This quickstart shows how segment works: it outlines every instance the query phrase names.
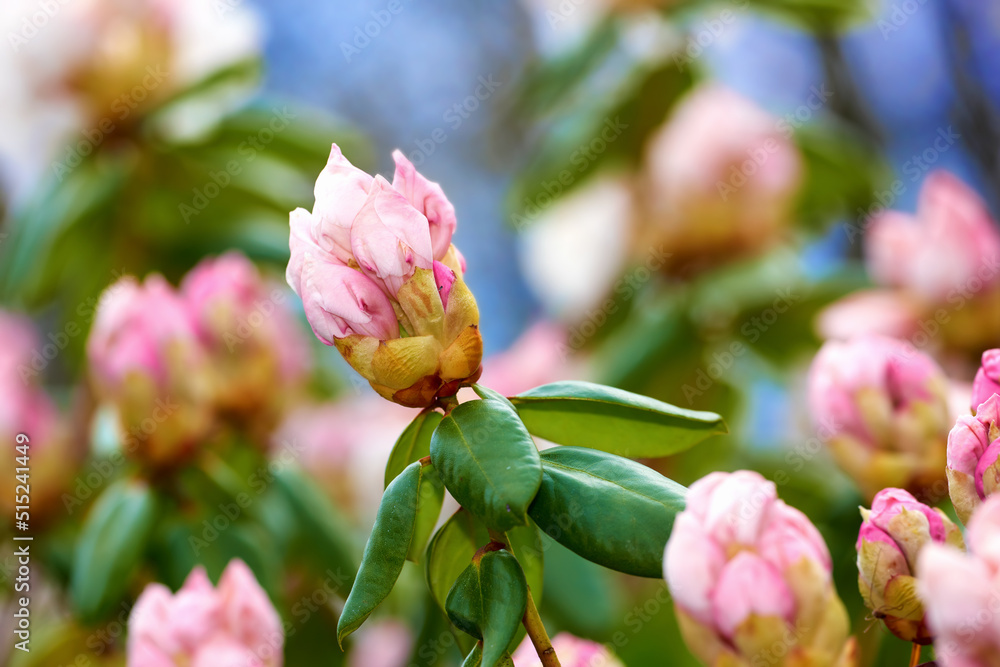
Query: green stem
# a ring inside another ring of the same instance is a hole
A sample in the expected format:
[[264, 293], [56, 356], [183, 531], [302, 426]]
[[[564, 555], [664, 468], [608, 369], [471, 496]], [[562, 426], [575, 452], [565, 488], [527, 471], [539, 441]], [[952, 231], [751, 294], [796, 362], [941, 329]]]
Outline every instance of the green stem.
[[[527, 603], [526, 610], [522, 621], [529, 637], [544, 667], [561, 667], [561, 665], [542, 622], [529, 587], [526, 591]], [[503, 544], [516, 558], [517, 556], [509, 546], [509, 541], [504, 533], [488, 529], [492, 544]]]
[[541, 662], [544, 667], [562, 667], [539, 615], [529, 587], [527, 591], [527, 606], [523, 620], [523, 624]]

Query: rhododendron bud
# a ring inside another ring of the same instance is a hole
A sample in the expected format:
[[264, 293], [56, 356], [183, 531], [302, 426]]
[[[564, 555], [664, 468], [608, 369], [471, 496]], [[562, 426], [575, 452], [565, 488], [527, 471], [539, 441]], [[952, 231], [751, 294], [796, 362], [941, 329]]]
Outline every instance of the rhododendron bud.
[[283, 409], [305, 379], [309, 361], [307, 344], [287, 306], [285, 292], [277, 286], [266, 282], [252, 263], [240, 253], [232, 252], [217, 258], [205, 259], [186, 276], [182, 284], [182, 295], [194, 318], [198, 333], [211, 358], [211, 366], [215, 376], [215, 403], [227, 414], [268, 430], [276, 423]]
[[757, 251], [773, 243], [791, 219], [796, 194], [802, 179], [802, 160], [793, 142], [781, 130], [780, 123], [749, 100], [721, 86], [710, 84], [696, 89], [681, 101], [664, 128], [652, 137], [647, 148], [647, 181], [644, 193], [647, 222], [655, 226], [657, 239], [665, 244], [674, 255], [671, 262], [703, 265], [731, 255]]
[[754, 472], [742, 471], [731, 473], [714, 472], [690, 486], [685, 510], [678, 515], [665, 551], [665, 577], [674, 599], [681, 631], [690, 650], [708, 665], [794, 664], [799, 665], [854, 665], [854, 641], [850, 640], [847, 614], [833, 587], [830, 554], [817, 530], [802, 513], [778, 499], [775, 485]]
[[141, 284], [131, 278], [123, 278], [107, 289], [101, 297], [87, 346], [91, 374], [97, 395], [115, 406], [121, 425], [126, 453], [152, 465], [170, 465], [180, 462], [193, 451], [212, 425], [213, 386], [206, 354], [199, 339], [195, 323], [188, 307], [160, 275], [151, 275]]
[[61, 494], [68, 489], [82, 453], [75, 448], [66, 423], [62, 420], [50, 398], [34, 380], [37, 371], [31, 366], [33, 353], [42, 347], [30, 319], [0, 311], [0, 340], [3, 344], [0, 354], [0, 442], [6, 443], [10, 457], [3, 469], [5, 473], [0, 480], [0, 510], [8, 516], [14, 517], [16, 502], [15, 488], [20, 482], [15, 477], [15, 467], [25, 467], [14, 458], [26, 455], [30, 468], [30, 501], [32, 522], [41, 522], [55, 514]]
[[[552, 646], [562, 667], [624, 667], [623, 663], [603, 645], [595, 642], [579, 638], [563, 631], [551, 639]], [[530, 638], [526, 637], [512, 656], [515, 667], [543, 667]]]
[[962, 521], [967, 523], [975, 510], [987, 496], [993, 494], [1000, 486], [1000, 395], [994, 394], [978, 408], [975, 416], [960, 416], [948, 436], [947, 453], [947, 473], [950, 495], [957, 514]]
[[871, 510], [861, 509], [863, 520], [857, 542], [859, 585], [864, 602], [886, 625], [891, 632], [905, 641], [928, 645], [932, 638], [926, 626], [923, 607], [916, 593], [916, 580], [914, 576], [919, 558], [924, 547], [932, 542], [945, 543], [964, 548], [961, 531], [941, 510], [920, 503], [909, 493], [900, 489], [884, 489], [875, 495]]
[[980, 405], [986, 402], [995, 394], [1000, 394], [1000, 349], [991, 349], [983, 353], [980, 367], [976, 374], [973, 383], [971, 403], [971, 408], [975, 412]]
[[941, 667], [996, 667], [1000, 662], [1000, 624], [997, 620], [1000, 599], [1000, 526], [1000, 497], [994, 496], [985, 501], [969, 522], [966, 537], [970, 553], [965, 553], [953, 547], [930, 543], [922, 553], [917, 567], [918, 591], [926, 610], [927, 624], [933, 634], [936, 660]]
[[315, 334], [327, 345], [335, 345], [345, 358], [383, 397], [409, 407], [426, 407], [476, 381], [483, 352], [475, 300], [464, 281], [465, 261], [450, 242], [455, 226], [454, 210], [437, 184], [427, 181], [399, 151], [395, 152], [396, 174], [392, 184], [380, 176], [372, 177], [352, 166], [334, 144], [328, 164], [317, 180], [313, 212], [297, 209], [291, 213], [290, 258], [286, 275], [290, 285], [303, 300], [305, 312]]
[[204, 570], [199, 566], [193, 570], [180, 590], [174, 595], [162, 584], [150, 584], [139, 597], [130, 615], [127, 654], [127, 667], [167, 667], [175, 665], [189, 665], [193, 667], [282, 667], [284, 635], [280, 618], [251, 571], [242, 561], [232, 560], [226, 568], [217, 587], [213, 587]]
[[813, 362], [809, 377], [808, 398], [812, 417], [837, 462], [857, 483], [866, 496], [871, 497], [880, 489], [888, 487], [905, 488], [917, 494], [944, 495], [945, 438], [951, 422], [948, 403], [948, 384], [944, 373], [931, 358], [905, 342], [881, 336], [864, 336], [845, 341], [828, 341], [821, 349]]
[[879, 285], [905, 290], [931, 307], [947, 305], [950, 317], [940, 323], [944, 337], [950, 342], [965, 348], [986, 346], [1000, 337], [1000, 234], [983, 201], [974, 191], [948, 172], [936, 171], [928, 176], [921, 190], [916, 215], [910, 215], [894, 211], [886, 212], [873, 220], [865, 236], [866, 261], [869, 273]]
[[[981, 197], [947, 171], [935, 171], [928, 176], [922, 187], [916, 216], [890, 211], [872, 221], [866, 235], [866, 258], [869, 271], [874, 279], [882, 285], [906, 288], [933, 303], [943, 302], [954, 289], [969, 289], [971, 280], [980, 271], [1000, 263], [1000, 236]], [[994, 269], [994, 282], [1000, 277]]]

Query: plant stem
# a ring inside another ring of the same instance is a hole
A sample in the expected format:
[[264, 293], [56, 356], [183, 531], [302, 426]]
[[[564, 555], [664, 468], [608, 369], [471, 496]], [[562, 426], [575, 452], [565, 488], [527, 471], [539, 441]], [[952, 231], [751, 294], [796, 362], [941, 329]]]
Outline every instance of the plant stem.
[[562, 667], [539, 615], [529, 587], [527, 591], [527, 606], [523, 620], [528, 635], [544, 667]]
[[[526, 610], [522, 622], [541, 662], [543, 667], [561, 667], [561, 665], [542, 622], [531, 592], [529, 585], [526, 592], [527, 602]], [[492, 541], [484, 550], [494, 545], [504, 545], [516, 558], [517, 556], [509, 546], [509, 541], [504, 533], [492, 529], [488, 529], [489, 534]]]
[[920, 661], [921, 651], [921, 645], [914, 643], [912, 646], [910, 659], [909, 663], [909, 667], [916, 667]]

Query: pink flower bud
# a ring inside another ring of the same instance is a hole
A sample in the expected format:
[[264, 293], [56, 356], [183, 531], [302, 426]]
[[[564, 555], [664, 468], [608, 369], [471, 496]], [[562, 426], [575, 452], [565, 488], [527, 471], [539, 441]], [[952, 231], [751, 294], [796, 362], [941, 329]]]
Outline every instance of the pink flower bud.
[[198, 336], [195, 322], [187, 306], [161, 276], [151, 275], [141, 285], [132, 278], [124, 278], [107, 289], [101, 298], [86, 347], [91, 373], [98, 396], [117, 407], [126, 452], [154, 465], [175, 464], [191, 453], [212, 425], [213, 386], [207, 355]]
[[923, 185], [916, 216], [890, 211], [873, 221], [866, 234], [866, 256], [868, 269], [874, 280], [882, 285], [906, 289], [932, 304], [945, 302], [950, 294], [957, 289], [965, 293], [982, 287], [981, 278], [976, 277], [982, 270], [991, 268], [995, 285], [998, 277], [996, 270], [1000, 257], [1000, 235], [983, 202], [976, 193], [948, 172], [936, 171], [929, 175]]
[[793, 142], [782, 132], [780, 123], [749, 100], [721, 86], [710, 84], [696, 89], [680, 102], [667, 124], [652, 137], [647, 148], [647, 182], [644, 194], [647, 217], [656, 224], [661, 239], [675, 255], [671, 261], [702, 264], [730, 255], [758, 251], [774, 242], [791, 219], [795, 197], [802, 179], [802, 160]]
[[288, 283], [302, 299], [308, 321], [317, 337], [327, 345], [334, 345], [337, 339], [355, 335], [386, 339], [397, 337], [399, 327], [390, 299], [376, 283], [359, 271], [338, 263], [333, 257], [323, 253], [305, 234], [311, 219], [308, 213], [301, 208], [291, 213], [292, 260], [288, 266]]
[[90, 363], [98, 381], [108, 386], [120, 385], [132, 374], [141, 373], [154, 379], [159, 383], [167, 383], [170, 372], [168, 354], [172, 348], [184, 354], [187, 361], [204, 361], [194, 320], [189, 310], [167, 282], [160, 275], [150, 275], [142, 285], [130, 277], [123, 278], [106, 290], [101, 297], [87, 346]]
[[[675, 602], [683, 636], [694, 653], [707, 664], [745, 664], [759, 648], [777, 642], [786, 648], [788, 660], [804, 660], [803, 664], [839, 664], [853, 654], [853, 642], [848, 640], [848, 617], [832, 585], [830, 554], [816, 529], [803, 514], [778, 500], [775, 485], [754, 472], [742, 471], [731, 473], [712, 473], [690, 487], [686, 509], [678, 515], [665, 554], [665, 577]], [[824, 633], [818, 633], [817, 623], [824, 625]]]
[[966, 523], [985, 498], [1000, 488], [1000, 395], [994, 394], [980, 406], [975, 416], [960, 416], [949, 434], [947, 448], [947, 473], [950, 495], [957, 514]]
[[[552, 645], [562, 667], [624, 667], [623, 663], [606, 647], [598, 643], [578, 638], [563, 631], [552, 638]], [[543, 667], [531, 640], [526, 637], [512, 656], [514, 663], [516, 667]]]
[[973, 383], [971, 406], [974, 413], [980, 405], [988, 400], [995, 394], [1000, 394], [1000, 348], [985, 351], [982, 356], [982, 363], [976, 374]]
[[433, 270], [436, 286], [444, 309], [447, 309], [449, 297], [456, 278], [456, 274], [454, 270], [446, 266], [442, 262], [435, 261], [433, 264]]
[[312, 213], [300, 208], [291, 213], [290, 259], [285, 277], [302, 299], [308, 320], [317, 336], [327, 344], [336, 345], [346, 359], [384, 397], [410, 407], [426, 407], [442, 396], [450, 396], [479, 376], [482, 349], [476, 302], [462, 279], [466, 261], [450, 242], [455, 226], [454, 210], [438, 185], [424, 179], [400, 153], [395, 155], [397, 168], [393, 186], [381, 176], [371, 177], [352, 166], [334, 145], [330, 160], [316, 187], [316, 202]]
[[193, 315], [199, 336], [210, 354], [215, 375], [216, 403], [225, 412], [251, 421], [267, 431], [273, 426], [288, 399], [304, 381], [309, 362], [307, 343], [286, 304], [286, 294], [275, 285], [268, 284], [249, 260], [239, 253], [231, 252], [216, 258], [205, 259], [186, 276], [182, 283], [182, 295]]
[[922, 493], [943, 483], [946, 433], [951, 420], [948, 403], [948, 384], [943, 372], [930, 357], [902, 341], [879, 336], [862, 336], [845, 342], [829, 340], [819, 351], [810, 369], [808, 395], [810, 411], [821, 437], [828, 443], [837, 462], [858, 484], [864, 494], [872, 497], [880, 488], [899, 487]]
[[973, 516], [968, 525], [967, 539], [971, 553], [967, 554], [952, 546], [929, 544], [922, 553], [917, 568], [918, 592], [926, 610], [927, 624], [933, 633], [936, 659], [942, 667], [993, 667], [1000, 650], [1000, 626], [997, 622], [997, 610], [1000, 603], [1000, 580], [996, 575], [1000, 567], [1000, 497], [995, 496], [986, 500]]
[[193, 570], [181, 589], [175, 595], [160, 584], [150, 584], [139, 597], [130, 615], [127, 654], [127, 667], [154, 667], [182, 664], [210, 667], [282, 667], [284, 635], [281, 621], [266, 595], [247, 566], [240, 560], [232, 560], [226, 568], [217, 588], [213, 588], [201, 566]]
[[430, 269], [433, 261], [428, 220], [381, 176], [376, 176], [367, 200], [355, 218], [352, 230], [352, 248], [356, 261], [367, 275], [384, 286], [388, 295], [395, 299], [403, 283], [413, 276], [416, 268]]
[[392, 187], [399, 192], [420, 212], [425, 216], [429, 224], [433, 256], [437, 259], [442, 258], [447, 252], [451, 244], [451, 240], [457, 226], [457, 220], [454, 207], [446, 197], [440, 185], [427, 179], [417, 172], [415, 167], [398, 149], [392, 153], [396, 166]]
[[335, 256], [344, 264], [348, 264], [353, 256], [351, 245], [351, 232], [355, 218], [368, 199], [373, 178], [350, 163], [337, 145], [333, 144], [328, 162], [317, 179], [314, 190], [315, 202], [308, 237], [325, 251]]
[[909, 493], [900, 489], [885, 489], [876, 494], [870, 511], [862, 509], [863, 520], [857, 543], [859, 584], [863, 600], [897, 637], [910, 642], [929, 645], [931, 636], [926, 626], [923, 609], [915, 593], [916, 581], [913, 575], [923, 549], [930, 543], [946, 543], [963, 548], [961, 532], [940, 510], [931, 508], [919, 502]]

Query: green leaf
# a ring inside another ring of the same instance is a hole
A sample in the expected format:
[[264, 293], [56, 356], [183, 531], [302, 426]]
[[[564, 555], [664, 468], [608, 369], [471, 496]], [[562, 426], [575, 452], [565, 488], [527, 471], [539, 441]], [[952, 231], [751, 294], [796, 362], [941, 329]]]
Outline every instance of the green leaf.
[[169, 96], [157, 105], [157, 107], [149, 112], [150, 116], [167, 109], [178, 103], [206, 94], [211, 94], [221, 87], [236, 85], [247, 87], [252, 86], [260, 79], [262, 68], [261, 58], [253, 57], [240, 60], [214, 71], [201, 79]]
[[663, 457], [685, 450], [713, 435], [728, 432], [724, 420], [715, 413], [683, 409], [660, 401], [614, 388], [586, 382], [564, 381], [537, 387], [511, 399], [529, 432], [534, 435], [564, 445], [593, 448], [627, 457]]
[[[443, 612], [448, 594], [454, 583], [470, 562], [478, 548], [490, 542], [490, 537], [485, 526], [467, 510], [461, 508], [448, 520], [434, 536], [428, 548], [425, 571], [428, 587]], [[532, 522], [527, 526], [519, 526], [506, 533], [510, 549], [520, 563], [536, 603], [540, 605], [543, 587], [543, 547], [540, 532]]]
[[677, 513], [684, 509], [686, 488], [632, 460], [589, 449], [561, 446], [543, 452], [543, 482], [530, 510], [531, 516], [541, 529], [558, 542], [586, 559], [612, 569], [638, 576], [658, 578], [662, 576], [663, 553]]
[[460, 504], [484, 520], [489, 528], [504, 532], [518, 525], [527, 525], [527, 509], [538, 489], [541, 478], [541, 467], [537, 449], [514, 409], [504, 402], [496, 400], [480, 400], [459, 405], [449, 416], [444, 418], [433, 434], [431, 445], [432, 460], [446, 487]]
[[[463, 662], [461, 667], [482, 667], [482, 651], [483, 647], [482, 642], [478, 642]], [[497, 663], [497, 667], [515, 667], [515, 666], [509, 654], [505, 652], [499, 663]]]
[[343, 640], [360, 626], [383, 600], [388, 596], [400, 574], [409, 551], [416, 524], [422, 466], [419, 462], [410, 465], [394, 480], [384, 492], [370, 538], [365, 548], [360, 568], [339, 620], [337, 631], [338, 643], [343, 647]]
[[415, 563], [420, 563], [440, 516], [444, 498], [445, 488], [435, 468], [430, 464], [422, 467], [418, 498], [416, 522], [408, 553], [406, 558]]
[[514, 407], [508, 398], [499, 393], [494, 390], [479, 384], [475, 384], [472, 388], [481, 399], [487, 399], [498, 400], [512, 407]]
[[443, 418], [440, 412], [428, 411], [419, 414], [406, 428], [397, 440], [390, 455], [386, 466], [384, 483], [387, 488], [391, 481], [412, 463], [430, 454], [430, 443], [432, 434]]
[[496, 666], [503, 658], [509, 645], [517, 633], [527, 605], [527, 584], [520, 566], [512, 554], [503, 550], [488, 552], [473, 560], [455, 583], [448, 595], [446, 607], [449, 616], [456, 627], [483, 641], [482, 665]]
[[355, 558], [355, 545], [350, 530], [336, 508], [310, 478], [294, 468], [285, 467], [275, 473], [276, 487], [288, 502], [300, 526], [300, 532], [307, 536], [320, 563], [326, 568], [335, 571], [337, 589], [342, 593], [347, 591], [353, 584], [357, 569]]
[[96, 621], [111, 612], [123, 596], [144, 551], [157, 518], [157, 498], [145, 482], [123, 480], [109, 487], [96, 503], [86, 520], [77, 544], [70, 587], [73, 603], [80, 618], [88, 622]]

